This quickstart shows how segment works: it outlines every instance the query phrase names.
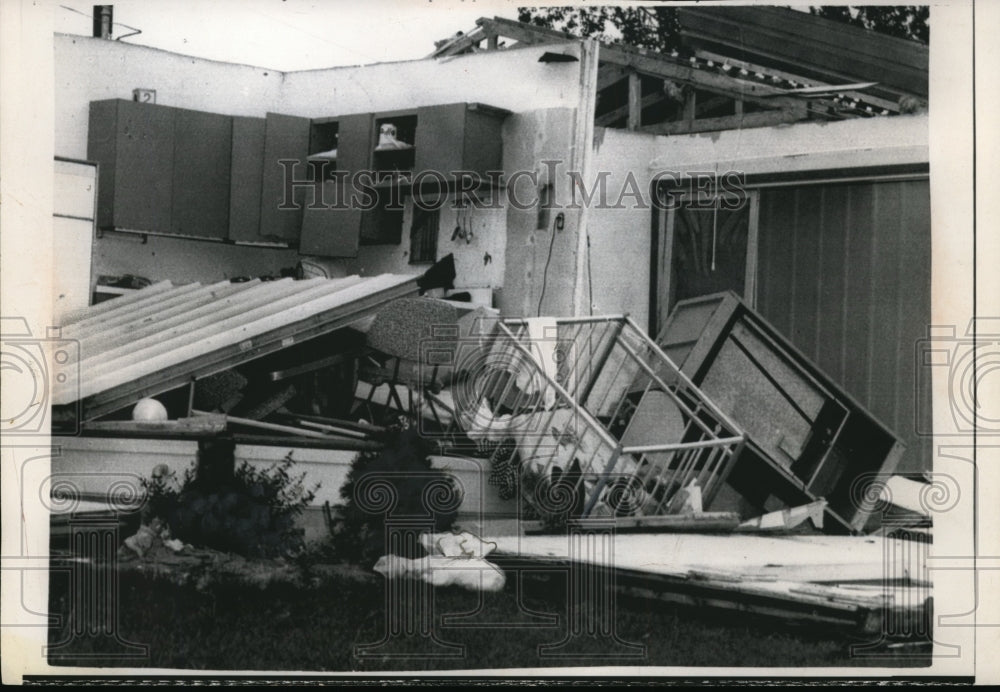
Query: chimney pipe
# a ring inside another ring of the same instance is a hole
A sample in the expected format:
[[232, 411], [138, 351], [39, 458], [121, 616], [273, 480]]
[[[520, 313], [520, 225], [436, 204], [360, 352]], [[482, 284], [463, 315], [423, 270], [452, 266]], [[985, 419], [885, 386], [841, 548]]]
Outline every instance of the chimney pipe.
[[93, 37], [111, 40], [112, 33], [113, 17], [113, 5], [93, 5]]

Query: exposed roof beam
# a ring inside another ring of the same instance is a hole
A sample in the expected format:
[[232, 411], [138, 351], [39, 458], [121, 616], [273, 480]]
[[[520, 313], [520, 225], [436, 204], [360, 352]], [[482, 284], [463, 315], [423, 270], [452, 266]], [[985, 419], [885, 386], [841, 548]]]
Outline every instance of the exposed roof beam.
[[[602, 127], [606, 126], [628, 116], [629, 112], [629, 105], [626, 104], [595, 117], [595, 125]], [[666, 98], [664, 94], [660, 93], [654, 93], [642, 97], [641, 102], [641, 110], [660, 101]]]
[[662, 135], [671, 135], [713, 131], [743, 129], [765, 127], [805, 120], [808, 116], [808, 110], [805, 103], [800, 103], [798, 109], [786, 109], [720, 117], [659, 123], [639, 128], [643, 132]]
[[601, 60], [631, 68], [639, 72], [688, 84], [703, 90], [727, 96], [731, 98], [755, 103], [765, 108], [793, 108], [801, 102], [798, 98], [784, 95], [781, 90], [770, 86], [737, 79], [693, 67], [683, 66], [676, 63], [623, 48], [601, 45], [599, 55]]
[[579, 41], [579, 37], [563, 32], [498, 17], [488, 18], [477, 19], [477, 25], [495, 33], [524, 43], [545, 43], [555, 41]]
[[[833, 85], [821, 80], [813, 79], [768, 67], [722, 55], [711, 51], [703, 50], [696, 50], [695, 55], [700, 58], [724, 64], [727, 63], [734, 68], [743, 69], [752, 74], [760, 73], [770, 76], [776, 76], [786, 80], [807, 83], [813, 86], [834, 88]], [[843, 87], [836, 87], [836, 93], [841, 93], [850, 98], [864, 101], [878, 107], [896, 113], [899, 109], [898, 103], [873, 95], [852, 90], [847, 90]]]
[[601, 64], [599, 67], [596, 88], [598, 92], [618, 82], [627, 77], [630, 72], [627, 68], [619, 65], [609, 64]]
[[477, 28], [468, 34], [454, 38], [435, 50], [429, 57], [443, 57], [458, 54], [476, 46], [487, 36], [486, 32], [481, 28]]

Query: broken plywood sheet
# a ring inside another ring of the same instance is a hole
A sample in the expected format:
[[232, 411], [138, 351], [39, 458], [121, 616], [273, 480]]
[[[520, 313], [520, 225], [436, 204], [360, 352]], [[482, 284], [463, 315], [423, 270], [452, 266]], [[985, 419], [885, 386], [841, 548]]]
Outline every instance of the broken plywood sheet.
[[932, 589], [927, 575], [924, 545], [881, 538], [829, 536], [776, 538], [753, 536], [717, 536], [698, 534], [609, 534], [588, 536], [582, 533], [554, 536], [494, 535], [487, 532], [483, 538], [497, 543], [496, 561], [510, 569], [565, 569], [573, 565], [590, 565], [597, 569], [612, 569], [617, 590], [629, 595], [699, 607], [710, 607], [772, 616], [791, 621], [824, 624], [872, 633], [882, 632], [886, 622], [929, 617]]
[[[923, 550], [915, 549], [912, 543], [879, 537], [821, 536], [796, 536], [778, 537], [762, 536], [658, 533], [654, 534], [614, 534], [614, 566], [619, 569], [635, 570], [654, 574], [685, 577], [692, 572], [725, 574], [732, 579], [754, 578], [825, 582], [884, 580], [888, 574], [926, 585], [930, 584]], [[527, 536], [508, 535], [487, 537], [498, 544], [497, 553], [523, 557], [570, 559], [570, 539], [565, 535]]]

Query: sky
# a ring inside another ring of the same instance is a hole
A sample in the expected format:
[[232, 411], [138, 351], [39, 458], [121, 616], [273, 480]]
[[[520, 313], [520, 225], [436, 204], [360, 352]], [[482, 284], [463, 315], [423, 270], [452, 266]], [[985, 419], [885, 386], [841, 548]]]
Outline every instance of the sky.
[[[123, 38], [124, 42], [146, 45], [188, 55], [288, 71], [423, 58], [434, 50], [434, 41], [475, 28], [475, 20], [483, 15], [516, 18], [517, 6], [531, 3], [520, 0], [213, 0], [103, 0], [114, 7], [114, 39], [132, 32], [131, 26], [143, 33]], [[92, 35], [92, 6], [99, 0], [55, 0], [53, 23], [55, 32]]]

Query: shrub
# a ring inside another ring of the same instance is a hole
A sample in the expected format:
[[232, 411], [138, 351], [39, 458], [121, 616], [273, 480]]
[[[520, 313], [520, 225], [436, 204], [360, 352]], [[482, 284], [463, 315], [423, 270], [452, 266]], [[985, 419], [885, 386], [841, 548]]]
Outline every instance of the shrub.
[[147, 521], [158, 516], [167, 523], [173, 536], [192, 545], [236, 553], [248, 557], [274, 557], [295, 554], [303, 549], [303, 530], [296, 527], [296, 519], [314, 498], [318, 484], [310, 490], [305, 489], [304, 474], [294, 476], [290, 473], [294, 463], [291, 451], [283, 460], [264, 470], [256, 469], [244, 460], [231, 476], [217, 474], [211, 479], [200, 478], [194, 464], [186, 470], [180, 484], [173, 474], [154, 474], [153, 480], [145, 481], [147, 502], [144, 512]]
[[[460, 489], [451, 475], [432, 468], [429, 460], [430, 446], [413, 428], [390, 430], [384, 438], [384, 447], [381, 451], [361, 453], [353, 463], [341, 492], [343, 503], [336, 506], [336, 513], [330, 517], [331, 547], [336, 556], [368, 565], [390, 551], [405, 557], [421, 557], [425, 553], [417, 541], [420, 531], [448, 531], [454, 525], [461, 499]], [[400, 522], [412, 527], [413, 531], [403, 531], [399, 534], [401, 541], [391, 546], [387, 545], [387, 516], [390, 523]]]

